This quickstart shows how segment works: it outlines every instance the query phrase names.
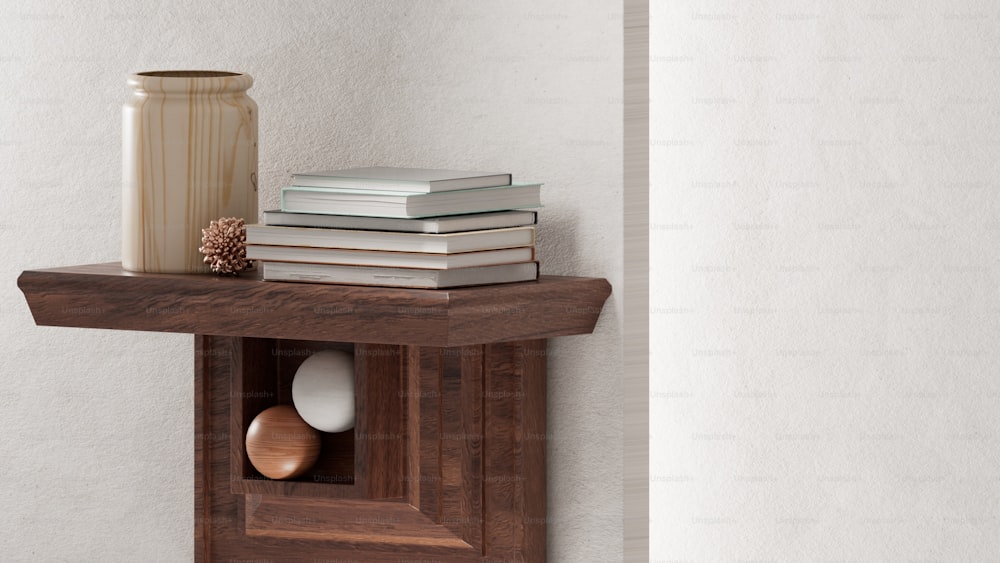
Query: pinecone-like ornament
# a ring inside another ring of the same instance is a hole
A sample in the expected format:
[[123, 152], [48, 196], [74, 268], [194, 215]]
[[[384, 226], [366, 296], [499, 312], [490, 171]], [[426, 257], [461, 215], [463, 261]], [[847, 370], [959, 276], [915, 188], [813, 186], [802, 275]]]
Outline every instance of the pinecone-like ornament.
[[212, 271], [221, 275], [236, 275], [252, 266], [252, 261], [246, 259], [246, 227], [243, 219], [233, 217], [213, 220], [208, 228], [202, 229], [202, 245], [198, 250], [205, 255], [204, 262], [210, 265]]

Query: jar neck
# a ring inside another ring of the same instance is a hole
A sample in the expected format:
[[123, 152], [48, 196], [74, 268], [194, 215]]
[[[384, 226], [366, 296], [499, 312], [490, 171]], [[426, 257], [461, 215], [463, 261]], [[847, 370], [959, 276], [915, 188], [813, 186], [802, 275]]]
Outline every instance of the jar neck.
[[214, 71], [155, 71], [138, 73], [130, 75], [127, 81], [129, 86], [135, 91], [153, 94], [214, 94], [243, 92], [250, 88], [254, 80], [249, 74], [241, 73]]

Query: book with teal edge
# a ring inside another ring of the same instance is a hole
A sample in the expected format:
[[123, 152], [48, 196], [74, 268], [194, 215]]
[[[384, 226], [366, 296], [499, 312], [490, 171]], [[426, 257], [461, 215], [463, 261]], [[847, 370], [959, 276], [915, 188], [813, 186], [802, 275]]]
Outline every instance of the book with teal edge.
[[415, 218], [541, 207], [540, 193], [541, 183], [521, 183], [506, 186], [458, 190], [428, 193], [412, 193], [370, 190], [351, 190], [297, 186], [288, 186], [281, 190], [281, 210], [287, 212], [402, 218]]
[[266, 210], [264, 214], [264, 224], [271, 226], [305, 227], [427, 233], [436, 234], [534, 225], [537, 223], [537, 212], [524, 210], [439, 216], [423, 218], [393, 218], [286, 212], [278, 210]]
[[340, 170], [330, 170], [298, 173], [294, 174], [292, 183], [297, 186], [424, 193], [510, 185], [512, 181], [512, 174], [436, 169], [385, 167], [368, 167]]

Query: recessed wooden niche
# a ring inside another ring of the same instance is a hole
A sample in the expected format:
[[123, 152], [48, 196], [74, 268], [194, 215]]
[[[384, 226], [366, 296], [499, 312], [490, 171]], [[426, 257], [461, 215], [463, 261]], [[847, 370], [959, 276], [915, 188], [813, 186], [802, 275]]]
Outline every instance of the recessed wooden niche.
[[[345, 498], [360, 496], [353, 492], [355, 477], [355, 429], [334, 433], [321, 433], [322, 443], [320, 457], [317, 463], [303, 475], [291, 480], [274, 481], [260, 474], [253, 466], [247, 457], [244, 444], [250, 422], [263, 410], [276, 405], [292, 405], [291, 386], [296, 371], [303, 361], [313, 353], [323, 350], [339, 350], [355, 354], [355, 346], [350, 343], [331, 343], [287, 340], [246, 338], [241, 341], [241, 360], [238, 370], [231, 383], [232, 426], [230, 431], [233, 463], [233, 492], [245, 494], [278, 494], [292, 496]], [[356, 360], [355, 381], [357, 387], [364, 384], [364, 378], [359, 376], [366, 364]], [[393, 412], [382, 413], [386, 417], [401, 418], [402, 412], [398, 408]], [[397, 365], [400, 352], [398, 346], [389, 351], [396, 357]], [[365, 353], [363, 345], [358, 345], [359, 352]]]
[[[611, 287], [605, 279], [543, 276], [538, 281], [446, 290], [420, 290], [262, 282], [253, 275], [227, 279], [208, 275], [140, 274], [122, 271], [116, 263], [23, 272], [18, 281], [38, 325], [182, 332], [195, 334], [195, 560], [346, 561], [370, 562], [431, 561], [546, 561], [545, 458], [546, 338], [592, 332]], [[295, 479], [281, 481], [264, 478], [250, 463], [243, 445], [247, 427], [256, 414], [273, 405], [291, 404], [291, 381], [299, 365], [313, 353], [327, 348], [352, 352], [355, 360], [355, 427], [348, 431], [323, 435], [321, 458], [309, 472]]]

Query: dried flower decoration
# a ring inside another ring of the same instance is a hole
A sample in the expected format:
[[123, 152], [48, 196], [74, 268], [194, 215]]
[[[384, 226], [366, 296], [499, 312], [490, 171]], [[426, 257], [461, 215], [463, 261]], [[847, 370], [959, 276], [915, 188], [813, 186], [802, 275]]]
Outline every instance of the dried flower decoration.
[[219, 275], [236, 275], [252, 266], [252, 261], [246, 259], [246, 227], [243, 219], [234, 217], [213, 220], [208, 228], [202, 229], [202, 245], [198, 250], [205, 255], [204, 263], [210, 264], [211, 270]]

